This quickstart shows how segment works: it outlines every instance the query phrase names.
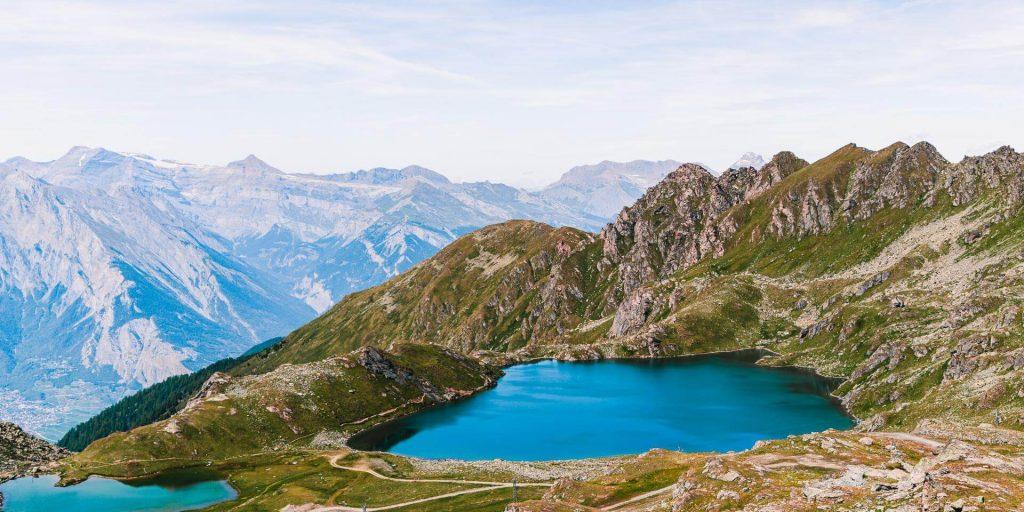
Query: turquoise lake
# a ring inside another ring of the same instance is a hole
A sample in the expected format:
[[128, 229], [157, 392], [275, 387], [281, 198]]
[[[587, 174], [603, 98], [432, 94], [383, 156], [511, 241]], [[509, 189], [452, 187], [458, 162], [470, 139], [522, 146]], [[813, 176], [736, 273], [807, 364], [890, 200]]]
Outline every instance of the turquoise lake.
[[27, 477], [7, 482], [0, 486], [6, 500], [3, 512], [62, 512], [66, 511], [85, 512], [172, 512], [197, 509], [236, 498], [236, 493], [226, 482], [218, 480], [197, 481], [169, 475], [158, 479], [128, 484], [113, 480], [93, 477], [79, 484], [68, 487], [53, 487], [58, 480], [56, 476], [47, 475], [36, 478]]
[[558, 460], [640, 453], [655, 447], [693, 452], [749, 449], [756, 441], [835, 428], [848, 429], [854, 423], [828, 395], [833, 383], [804, 371], [761, 367], [752, 363], [757, 357], [749, 352], [735, 355], [655, 360], [580, 362], [545, 361], [509, 367], [495, 388], [465, 400], [433, 408], [376, 428], [349, 440], [353, 447], [424, 458], [532, 460]]

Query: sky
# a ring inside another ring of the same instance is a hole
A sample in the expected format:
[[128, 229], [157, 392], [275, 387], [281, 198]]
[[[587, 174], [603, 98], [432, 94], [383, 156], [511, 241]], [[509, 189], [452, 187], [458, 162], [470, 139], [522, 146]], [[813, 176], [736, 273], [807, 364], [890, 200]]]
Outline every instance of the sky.
[[253, 153], [283, 170], [326, 173], [377, 167], [427, 166], [459, 181], [486, 180], [534, 187], [549, 183], [572, 166], [605, 160], [670, 159], [701, 162], [721, 170], [748, 150], [769, 156], [784, 149], [812, 161], [849, 142], [876, 149], [895, 141], [929, 140], [951, 161], [1009, 144], [1024, 150], [1024, 3], [1017, 1], [698, 2], [508, 1], [417, 2], [263, 1], [59, 2], [6, 0], [0, 14], [0, 158], [21, 155], [37, 160], [53, 160], [77, 144], [191, 162], [222, 164]]

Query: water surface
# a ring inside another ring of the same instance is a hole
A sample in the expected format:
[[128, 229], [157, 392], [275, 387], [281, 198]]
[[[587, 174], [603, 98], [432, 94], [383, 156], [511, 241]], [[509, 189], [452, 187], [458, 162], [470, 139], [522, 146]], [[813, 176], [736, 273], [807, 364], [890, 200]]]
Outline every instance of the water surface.
[[49, 475], [36, 478], [28, 477], [10, 481], [0, 485], [0, 490], [4, 495], [6, 502], [2, 510], [6, 512], [173, 512], [198, 509], [236, 498], [236, 493], [226, 482], [219, 480], [208, 480], [208, 475], [197, 475], [187, 476], [181, 472], [143, 481], [136, 481], [131, 484], [104, 478], [92, 477], [81, 483], [68, 487], [54, 487], [58, 480], [56, 476]]
[[828, 395], [831, 383], [808, 372], [756, 366], [749, 357], [706, 356], [665, 360], [607, 361], [574, 363], [546, 361], [509, 367], [495, 388], [465, 400], [433, 408], [384, 425], [353, 438], [350, 443], [353, 447], [425, 458], [532, 460], [557, 460], [640, 453], [656, 447], [694, 452], [749, 449], [756, 441], [834, 428], [847, 429], [854, 423]]

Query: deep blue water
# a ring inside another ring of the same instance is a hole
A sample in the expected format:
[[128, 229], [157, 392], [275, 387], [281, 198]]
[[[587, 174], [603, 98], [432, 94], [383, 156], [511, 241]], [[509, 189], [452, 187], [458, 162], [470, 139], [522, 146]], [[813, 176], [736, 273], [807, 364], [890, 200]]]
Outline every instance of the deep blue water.
[[226, 482], [215, 480], [192, 482], [183, 482], [179, 479], [155, 480], [150, 483], [129, 485], [115, 480], [93, 477], [77, 485], [59, 488], [53, 486], [59, 479], [55, 476], [44, 476], [37, 478], [28, 477], [6, 482], [0, 486], [6, 500], [3, 512], [62, 512], [66, 511], [85, 512], [173, 512], [196, 509], [236, 498], [236, 493]]
[[722, 451], [748, 449], [757, 441], [833, 428], [848, 429], [853, 423], [827, 394], [828, 383], [806, 372], [760, 367], [736, 357], [709, 356], [685, 359], [570, 363], [547, 361], [510, 367], [495, 388], [465, 400], [421, 412], [377, 428], [350, 440], [354, 447], [425, 458], [532, 460], [557, 460], [640, 453], [655, 447], [688, 451]]

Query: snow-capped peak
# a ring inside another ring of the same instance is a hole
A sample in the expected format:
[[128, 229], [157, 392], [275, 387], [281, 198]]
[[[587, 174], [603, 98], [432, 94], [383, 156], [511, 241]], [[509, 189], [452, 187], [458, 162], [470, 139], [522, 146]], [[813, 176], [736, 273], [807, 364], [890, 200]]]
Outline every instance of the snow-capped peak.
[[732, 170], [749, 167], [759, 170], [766, 164], [762, 156], [756, 153], [750, 152], [746, 152], [735, 162], [728, 168]]

